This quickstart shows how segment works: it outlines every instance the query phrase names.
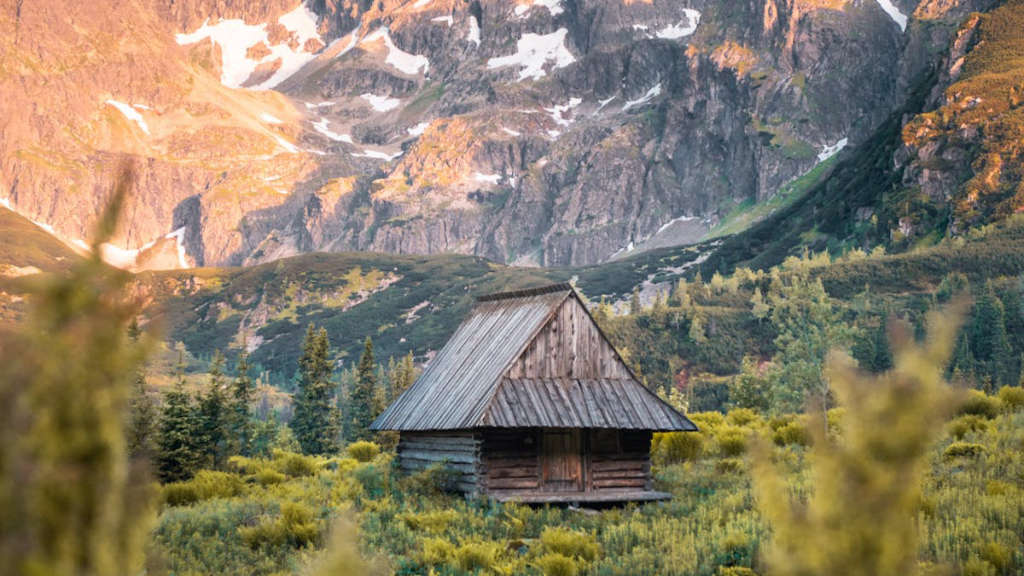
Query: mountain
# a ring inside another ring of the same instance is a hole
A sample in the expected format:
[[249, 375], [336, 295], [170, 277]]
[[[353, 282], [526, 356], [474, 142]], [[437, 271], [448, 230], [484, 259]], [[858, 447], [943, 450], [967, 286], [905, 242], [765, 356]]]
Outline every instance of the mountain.
[[[959, 80], [935, 74], [955, 37], [964, 53], [978, 43], [959, 26], [970, 13], [996, 4], [982, 0], [767, 0], [761, 1], [485, 0], [168, 2], [164, 0], [100, 0], [80, 5], [8, 0], [0, 14], [0, 88], [6, 96], [0, 104], [0, 200], [73, 246], [83, 247], [121, 156], [133, 157], [139, 175], [122, 226], [103, 253], [108, 262], [133, 270], [257, 264], [307, 252], [373, 251], [406, 254], [458, 253], [526, 265], [573, 266], [596, 264], [648, 249], [691, 243], [710, 236], [739, 212], [770, 203], [802, 176], [831, 166], [829, 157], [870, 141], [925, 81], [938, 87]], [[930, 184], [932, 196], [955, 195], [959, 177], [933, 178], [932, 146], [908, 142], [897, 156]], [[939, 87], [932, 107], [949, 105]]]

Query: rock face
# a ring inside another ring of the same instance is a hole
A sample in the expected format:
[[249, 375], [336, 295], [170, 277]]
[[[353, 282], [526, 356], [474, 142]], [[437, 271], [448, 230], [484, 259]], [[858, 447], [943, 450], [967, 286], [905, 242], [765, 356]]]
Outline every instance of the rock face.
[[139, 177], [110, 252], [124, 267], [145, 268], [258, 263], [306, 251], [460, 252], [526, 265], [577, 265], [601, 262], [642, 247], [697, 240], [721, 217], [746, 202], [760, 201], [844, 146], [862, 140], [903, 101], [910, 86], [928, 71], [965, 15], [980, 2], [850, 0], [520, 0], [236, 1], [99, 0], [87, 3], [19, 2], [0, 11], [0, 199], [76, 246], [89, 235], [120, 157], [133, 157]]

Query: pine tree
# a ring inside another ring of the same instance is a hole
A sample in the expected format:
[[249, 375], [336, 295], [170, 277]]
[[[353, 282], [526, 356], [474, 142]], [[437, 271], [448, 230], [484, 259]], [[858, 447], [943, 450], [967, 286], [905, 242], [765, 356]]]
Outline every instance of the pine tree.
[[371, 436], [369, 427], [375, 416], [373, 412], [373, 401], [377, 383], [374, 368], [374, 357], [372, 340], [367, 336], [357, 369], [356, 379], [349, 398], [349, 424], [345, 437], [350, 441], [365, 440]]
[[159, 422], [156, 466], [158, 475], [163, 482], [173, 482], [189, 479], [198, 468], [199, 460], [196, 451], [196, 440], [194, 435], [197, 427], [194, 419], [195, 413], [192, 399], [185, 389], [183, 360], [179, 358], [177, 381], [172, 389], [164, 393], [163, 408]]
[[956, 343], [948, 371], [952, 382], [959, 385], [968, 385], [974, 380], [975, 366], [976, 362], [970, 347], [966, 329], [961, 333]]
[[632, 292], [629, 303], [629, 314], [633, 316], [638, 315], [642, 313], [642, 306], [640, 298], [639, 289], [635, 287]]
[[210, 365], [208, 388], [199, 401], [197, 416], [198, 428], [196, 436], [201, 457], [203, 467], [220, 468], [226, 463], [228, 453], [228, 433], [230, 416], [223, 371], [224, 357], [219, 351], [215, 351]]
[[303, 353], [299, 363], [299, 375], [298, 388], [294, 397], [294, 413], [291, 424], [291, 428], [304, 454], [329, 454], [338, 451], [339, 435], [339, 419], [335, 402], [336, 384], [330, 380], [333, 372], [329, 356], [330, 346], [326, 330], [321, 327], [318, 331], [311, 323], [307, 330], [303, 345]]
[[1007, 336], [1004, 311], [1002, 303], [996, 295], [990, 280], [976, 303], [973, 330], [973, 347], [975, 359], [984, 370], [984, 375], [989, 376], [994, 387], [1012, 383], [1012, 354]]
[[[140, 366], [135, 372], [133, 386], [133, 392], [129, 406], [129, 418], [126, 431], [127, 449], [131, 458], [137, 461], [144, 462], [151, 460], [155, 450], [155, 443], [156, 423], [158, 415], [156, 405], [147, 392], [144, 367]], [[129, 327], [129, 337], [133, 343], [138, 343], [141, 335], [137, 322], [134, 318]]]
[[229, 402], [229, 453], [250, 456], [252, 452], [253, 430], [253, 423], [252, 404], [255, 385], [249, 374], [248, 354], [244, 348], [239, 355], [235, 370], [236, 376], [232, 383]]

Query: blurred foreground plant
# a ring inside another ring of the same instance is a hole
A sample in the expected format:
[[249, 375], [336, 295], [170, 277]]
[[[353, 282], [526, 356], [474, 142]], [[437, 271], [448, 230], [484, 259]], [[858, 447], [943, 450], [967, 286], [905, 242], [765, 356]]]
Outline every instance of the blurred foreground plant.
[[894, 337], [896, 352], [892, 371], [877, 376], [855, 372], [848, 358], [834, 357], [828, 371], [831, 387], [844, 410], [839, 441], [826, 438], [823, 426], [811, 426], [814, 490], [806, 503], [792, 502], [781, 474], [768, 462], [767, 451], [762, 450], [755, 464], [755, 482], [759, 506], [775, 532], [767, 550], [766, 561], [770, 574], [781, 576], [901, 576], [914, 573], [918, 558], [917, 526], [921, 486], [929, 452], [953, 408], [953, 395], [943, 376], [959, 324], [964, 306], [957, 305], [941, 314], [932, 313], [926, 344], [913, 344], [906, 328], [897, 326]]
[[74, 267], [68, 276], [48, 278], [32, 286], [30, 317], [15, 333], [0, 335], [0, 511], [0, 565], [8, 575], [125, 575], [139, 572], [150, 515], [150, 491], [143, 463], [129, 463], [124, 428], [133, 381], [148, 346], [129, 337], [128, 326], [137, 309], [126, 301], [125, 286], [128, 276], [101, 263], [99, 246], [111, 236], [125, 195], [132, 184], [132, 171], [125, 165], [119, 173], [109, 205], [100, 220], [91, 256]]

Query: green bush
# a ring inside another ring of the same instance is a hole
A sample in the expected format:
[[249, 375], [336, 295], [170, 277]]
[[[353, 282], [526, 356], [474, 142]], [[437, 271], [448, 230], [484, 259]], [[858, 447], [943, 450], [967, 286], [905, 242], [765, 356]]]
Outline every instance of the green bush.
[[547, 553], [537, 559], [537, 565], [541, 568], [542, 572], [545, 576], [577, 576], [581, 570], [574, 559], [559, 553]]
[[689, 418], [702, 432], [709, 433], [724, 425], [725, 421], [725, 417], [719, 412], [700, 412], [687, 415]]
[[590, 562], [596, 559], [600, 551], [600, 547], [595, 538], [589, 534], [559, 527], [549, 527], [544, 529], [540, 536], [540, 540], [545, 551], [573, 558], [578, 558]]
[[280, 546], [286, 544], [296, 548], [300, 548], [317, 541], [320, 535], [320, 529], [314, 518], [313, 512], [307, 505], [296, 502], [284, 502], [280, 508], [280, 516], [275, 519], [268, 519], [254, 526], [244, 526], [239, 528], [238, 532], [244, 543], [253, 549], [264, 547]]
[[422, 542], [422, 546], [419, 558], [420, 563], [427, 566], [440, 566], [448, 563], [454, 558], [455, 552], [455, 546], [445, 538], [430, 537], [432, 538], [425, 538]]
[[944, 459], [948, 461], [960, 458], [973, 458], [982, 454], [985, 449], [983, 445], [974, 443], [958, 441], [951, 444], [944, 450], [943, 455]]
[[999, 399], [988, 396], [983, 392], [976, 390], [970, 390], [967, 396], [960, 405], [958, 412], [961, 415], [975, 415], [990, 419], [995, 418], [1001, 411], [1001, 403]]
[[372, 461], [380, 452], [380, 446], [372, 442], [366, 441], [359, 441], [348, 445], [346, 451], [349, 456], [359, 462], [364, 463]]
[[716, 439], [719, 451], [722, 456], [731, 457], [739, 456], [745, 453], [747, 449], [748, 432], [740, 428], [728, 427], [720, 430], [716, 435]]
[[267, 468], [264, 468], [257, 471], [253, 476], [256, 482], [262, 486], [267, 486], [277, 484], [284, 482], [287, 478], [285, 475], [275, 470]]
[[422, 531], [430, 533], [443, 533], [453, 523], [458, 521], [458, 513], [453, 510], [436, 510], [416, 513], [407, 513], [400, 515], [401, 518], [410, 529], [417, 531]]
[[315, 457], [289, 452], [278, 452], [275, 456], [275, 466], [282, 472], [291, 478], [311, 476], [315, 474], [320, 467]]
[[656, 462], [660, 465], [674, 464], [698, 459], [703, 451], [703, 438], [700, 433], [690, 432], [670, 432], [672, 433], [655, 434], [654, 450], [653, 451]]
[[201, 470], [191, 480], [163, 485], [163, 493], [165, 502], [172, 506], [188, 505], [197, 502], [214, 498], [226, 498], [236, 496], [242, 493], [245, 484], [240, 478], [232, 474], [217, 471]]
[[748, 567], [734, 566], [719, 566], [716, 576], [758, 576], [756, 572]]
[[963, 565], [961, 571], [961, 576], [997, 576], [996, 568], [991, 564], [985, 560], [972, 555]]
[[468, 572], [473, 572], [479, 570], [488, 570], [492, 568], [496, 562], [500, 551], [499, 545], [493, 542], [468, 542], [461, 545], [454, 553], [455, 566], [461, 570]]
[[727, 458], [716, 461], [714, 468], [715, 472], [721, 474], [734, 474], [742, 472], [745, 470], [744, 465], [742, 460], [735, 458]]
[[741, 427], [746, 427], [751, 424], [757, 422], [760, 418], [756, 412], [748, 408], [737, 408], [730, 411], [726, 417], [726, 421], [733, 425]]
[[950, 436], [958, 440], [962, 440], [968, 433], [976, 431], [982, 431], [988, 428], [988, 420], [984, 417], [973, 414], [968, 414], [958, 417], [949, 423], [948, 428]]
[[811, 436], [804, 422], [800, 420], [794, 419], [776, 429], [773, 433], [772, 438], [774, 443], [779, 446], [788, 446], [793, 445], [808, 446], [811, 442]]
[[1010, 411], [1016, 411], [1024, 409], [1024, 388], [1017, 386], [1004, 386], [999, 390], [998, 397], [1006, 409]]
[[988, 541], [983, 544], [979, 552], [979, 556], [994, 567], [998, 574], [1009, 574], [1014, 567], [1014, 555], [1012, 550], [1003, 544], [998, 542]]

